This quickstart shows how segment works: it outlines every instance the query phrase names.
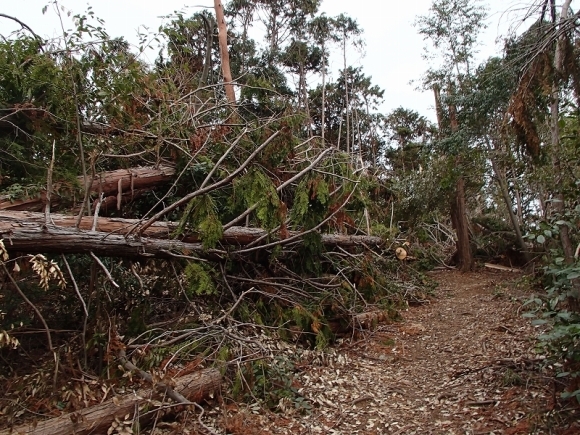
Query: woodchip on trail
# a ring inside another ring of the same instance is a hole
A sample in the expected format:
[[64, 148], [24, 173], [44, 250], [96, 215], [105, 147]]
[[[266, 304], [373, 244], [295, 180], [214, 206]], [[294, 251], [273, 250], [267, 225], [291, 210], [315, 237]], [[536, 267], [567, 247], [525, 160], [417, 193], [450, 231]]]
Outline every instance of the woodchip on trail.
[[252, 407], [224, 406], [212, 409], [207, 415], [207, 424], [216, 428], [216, 433], [245, 434], [332, 434], [337, 435], [370, 434], [460, 434], [465, 435], [488, 434], [501, 435], [559, 433], [580, 434], [580, 426], [564, 432], [553, 432], [544, 428], [543, 417], [553, 402], [552, 384], [543, 371], [542, 359], [533, 351], [538, 331], [521, 314], [522, 303], [529, 297], [529, 290], [515, 286], [518, 275], [495, 271], [484, 271], [478, 273], [436, 272], [430, 276], [440, 283], [435, 296], [429, 303], [403, 311], [403, 322], [381, 325], [355, 344], [345, 344], [337, 349], [325, 364], [307, 366], [296, 375], [295, 385], [314, 407], [309, 415], [293, 413], [291, 403], [285, 412], [267, 414]]

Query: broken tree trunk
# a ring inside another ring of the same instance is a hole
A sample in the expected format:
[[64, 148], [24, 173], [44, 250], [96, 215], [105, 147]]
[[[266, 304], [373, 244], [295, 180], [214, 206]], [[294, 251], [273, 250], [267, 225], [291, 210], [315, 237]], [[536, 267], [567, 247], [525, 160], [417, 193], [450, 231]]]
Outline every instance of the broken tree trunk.
[[[142, 192], [142, 189], [149, 189], [161, 183], [171, 181], [175, 174], [175, 168], [170, 165], [161, 165], [157, 167], [141, 167], [115, 170], [96, 175], [91, 182], [90, 189], [93, 193], [103, 193], [106, 204], [117, 204], [118, 196], [122, 194], [121, 202], [125, 202]], [[6, 196], [0, 196], [0, 210], [29, 211], [42, 211], [46, 202], [46, 192], [43, 190], [38, 197], [18, 200], [12, 200]], [[66, 186], [62, 184], [54, 183], [51, 202], [52, 210], [61, 201], [58, 195], [58, 190], [65, 190]], [[84, 185], [83, 177], [78, 177], [79, 186]], [[68, 186], [69, 191], [75, 186]]]
[[224, 80], [224, 86], [226, 95], [230, 104], [235, 104], [236, 100], [231, 71], [230, 68], [230, 64], [229, 53], [227, 43], [227, 31], [224, 10], [221, 0], [214, 0], [214, 6], [218, 28], [218, 35], [220, 54], [222, 72]]
[[[179, 224], [172, 222], [156, 222], [144, 231], [143, 237], [138, 237], [130, 232], [137, 227], [141, 221], [135, 219], [107, 218], [101, 217], [96, 219], [95, 231], [91, 230], [93, 226], [93, 217], [82, 217], [79, 230], [75, 229], [76, 217], [57, 214], [50, 214], [51, 225], [46, 225], [45, 215], [41, 213], [0, 210], [0, 237], [6, 239], [6, 248], [25, 253], [49, 252], [68, 253], [86, 253], [91, 252], [106, 256], [170, 256], [170, 251], [181, 253], [191, 252], [204, 253], [199, 236], [194, 233], [186, 234], [178, 240], [169, 240]], [[266, 231], [258, 228], [240, 227], [231, 227], [224, 231], [221, 241], [222, 245], [246, 245], [261, 238], [265, 243], [275, 237], [275, 233], [268, 240]], [[381, 238], [370, 236], [357, 236], [322, 234], [322, 244], [329, 246], [339, 246], [346, 247], [359, 245], [376, 246], [382, 243]], [[291, 237], [300, 233], [290, 232]]]
[[[111, 399], [106, 402], [71, 413], [64, 414], [58, 417], [1, 431], [0, 435], [17, 435], [21, 434], [36, 435], [62, 435], [104, 434], [116, 419], [124, 420], [127, 415], [131, 418], [139, 418], [141, 424], [144, 424], [139, 415], [135, 416], [135, 411], [146, 405], [149, 418], [153, 417], [155, 413], [149, 412], [157, 407], [152, 399], [155, 392], [151, 389], [147, 390], [141, 390], [123, 397]], [[199, 403], [220, 388], [221, 376], [217, 369], [207, 369], [185, 376], [176, 380], [175, 390], [192, 402]], [[156, 395], [158, 401], [160, 396]]]

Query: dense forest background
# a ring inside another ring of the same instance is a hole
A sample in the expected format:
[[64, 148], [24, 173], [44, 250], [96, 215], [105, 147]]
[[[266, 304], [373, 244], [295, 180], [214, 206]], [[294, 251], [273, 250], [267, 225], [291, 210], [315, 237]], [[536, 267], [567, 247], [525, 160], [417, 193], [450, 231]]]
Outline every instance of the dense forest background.
[[[17, 21], [23, 29], [0, 39], [0, 346], [3, 384], [31, 366], [41, 376], [5, 409], [13, 422], [20, 417], [18, 404], [33, 387], [48, 392], [67, 376], [84, 373], [124, 383], [117, 365], [164, 371], [172, 364], [219, 367], [235, 397], [260, 397], [266, 407], [274, 407], [282, 397], [292, 397], [296, 406], [306, 406], [286, 381], [288, 358], [249, 339], [257, 334], [321, 349], [371, 323], [396, 317], [398, 308], [427, 299], [432, 284], [422, 272], [439, 267], [469, 271], [486, 262], [529, 271], [544, 288], [526, 305], [533, 322], [551, 326], [541, 338], [545, 351], [560, 363], [560, 377], [575, 381], [580, 372], [579, 251], [579, 132], [580, 76], [578, 18], [570, 0], [530, 2], [527, 18], [533, 25], [505, 41], [503, 52], [477, 64], [474, 52], [487, 12], [479, 2], [468, 0], [434, 0], [430, 10], [416, 18], [415, 29], [425, 40], [427, 55], [438, 59], [440, 67], [425, 71], [419, 86], [432, 93], [438, 122], [403, 106], [386, 114], [379, 110], [386, 95], [361, 68], [348, 65], [346, 50], [363, 46], [363, 31], [352, 17], [320, 14], [320, 0], [233, 0], [189, 16], [177, 14], [154, 35], [145, 35], [136, 51], [123, 38], [111, 38], [91, 9], [72, 17], [55, 1], [45, 11], [75, 25], [58, 39], [44, 40], [22, 18], [0, 14], [0, 20]], [[343, 55], [344, 63], [336, 78], [329, 81], [328, 64], [331, 53]], [[152, 47], [159, 53], [152, 64], [141, 62], [139, 53]], [[265, 30], [259, 41], [250, 29], [259, 22]], [[42, 411], [63, 399], [54, 393]], [[580, 390], [572, 388], [566, 395], [580, 399]]]

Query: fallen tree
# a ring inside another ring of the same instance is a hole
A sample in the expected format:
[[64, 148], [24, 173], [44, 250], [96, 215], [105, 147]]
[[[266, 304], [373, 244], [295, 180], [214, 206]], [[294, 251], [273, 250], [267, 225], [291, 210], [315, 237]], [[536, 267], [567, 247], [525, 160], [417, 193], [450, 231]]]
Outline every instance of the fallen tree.
[[[189, 233], [182, 236], [179, 240], [171, 239], [171, 235], [175, 233], [179, 223], [157, 221], [145, 230], [140, 238], [134, 231], [140, 224], [140, 220], [135, 219], [82, 217], [79, 228], [75, 229], [76, 217], [51, 213], [48, 226], [45, 215], [41, 213], [2, 210], [0, 214], [0, 237], [7, 239], [7, 248], [24, 253], [51, 252], [64, 253], [93, 253], [106, 256], [147, 257], [170, 257], [172, 253], [194, 252], [199, 253], [219, 253], [218, 249], [206, 251], [202, 248], [199, 234]], [[234, 226], [225, 230], [221, 241], [222, 245], [236, 245], [241, 246], [260, 241], [271, 241], [275, 234], [268, 239], [268, 232], [262, 229]], [[376, 246], [383, 242], [380, 237], [328, 234], [321, 234], [321, 241], [323, 245], [347, 247], [359, 245]], [[299, 238], [300, 232], [288, 232], [288, 237]]]
[[[127, 169], [121, 169], [98, 174], [90, 180], [89, 188], [92, 193], [103, 194], [105, 203], [105, 208], [121, 202], [126, 202], [132, 199], [143, 191], [165, 182], [171, 181], [175, 174], [175, 168], [170, 165], [161, 165], [157, 167], [139, 167]], [[27, 211], [42, 211], [46, 203], [46, 191], [42, 190], [40, 194], [32, 198], [18, 199], [14, 200], [6, 195], [0, 196], [0, 210]], [[67, 186], [62, 183], [54, 183], [51, 199], [52, 210], [62, 202], [62, 196], [59, 195], [59, 191], [72, 191], [76, 186]], [[77, 180], [78, 186], [84, 186], [84, 180], [81, 175]]]
[[[78, 435], [89, 434], [104, 434], [116, 419], [127, 420], [127, 417], [138, 420], [141, 425], [155, 416], [155, 409], [160, 409], [158, 400], [163, 400], [165, 384], [159, 383], [151, 389], [145, 389], [120, 397], [110, 399], [103, 403], [50, 419], [32, 423], [0, 431], [0, 435], [18, 435], [22, 434], [33, 435], [65, 435], [74, 434]], [[199, 403], [220, 388], [221, 378], [220, 372], [216, 369], [205, 369], [175, 380], [175, 384], [172, 388], [193, 403]], [[147, 411], [143, 410], [143, 406], [147, 406]]]

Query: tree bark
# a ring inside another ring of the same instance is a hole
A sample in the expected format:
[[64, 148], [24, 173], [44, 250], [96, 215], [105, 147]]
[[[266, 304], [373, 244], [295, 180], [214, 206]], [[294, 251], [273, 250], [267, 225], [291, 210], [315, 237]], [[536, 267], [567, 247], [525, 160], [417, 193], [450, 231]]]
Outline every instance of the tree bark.
[[454, 199], [451, 204], [451, 218], [453, 226], [457, 234], [457, 239], [456, 246], [457, 250], [458, 268], [463, 272], [467, 272], [471, 270], [473, 266], [473, 258], [470, 244], [468, 222], [466, 214], [465, 191], [465, 184], [463, 176], [461, 174], [456, 182]]
[[[450, 204], [450, 217], [457, 236], [456, 247], [456, 252], [458, 267], [463, 273], [471, 270], [473, 266], [473, 257], [470, 244], [469, 233], [469, 224], [467, 214], [465, 195], [465, 181], [462, 172], [456, 181], [454, 192]], [[434, 92], [437, 116], [441, 136], [443, 129], [443, 114], [439, 87], [435, 84]], [[459, 128], [457, 117], [457, 113], [455, 105], [451, 104], [449, 107], [450, 125], [452, 133], [457, 132]], [[455, 162], [457, 167], [461, 167], [461, 160], [458, 156]]]
[[[513, 204], [508, 189], [507, 182], [496, 161], [495, 156], [491, 155], [489, 157], [491, 162], [493, 171], [494, 173], [510, 218], [511, 223], [516, 236], [517, 242], [525, 259], [526, 263], [530, 261], [530, 257], [527, 246], [522, 236], [519, 220], [513, 210]], [[491, 154], [493, 149], [488, 140], [488, 148]]]
[[[95, 231], [91, 231], [94, 223], [93, 217], [83, 217], [80, 223], [79, 230], [75, 230], [76, 217], [54, 214], [49, 215], [52, 225], [46, 225], [45, 217], [43, 213], [8, 211], [0, 211], [0, 238], [4, 238], [8, 249], [26, 253], [52, 252], [61, 253], [87, 253], [92, 252], [98, 255], [117, 257], [170, 257], [172, 252], [194, 252], [202, 256], [215, 255], [215, 251], [204, 251], [199, 235], [194, 233], [186, 234], [178, 240], [169, 240], [179, 225], [174, 222], [156, 222], [145, 230], [142, 237], [131, 235], [131, 231], [141, 222], [135, 219], [109, 218], [96, 218]], [[240, 227], [231, 227], [224, 231], [221, 244], [243, 246], [260, 239], [268, 240], [266, 231], [258, 228]], [[375, 246], [383, 244], [380, 237], [322, 234], [322, 243], [327, 246]], [[289, 237], [300, 234], [296, 232], [289, 232]]]
[[[134, 412], [142, 405], [148, 405], [148, 412], [156, 407], [149, 399], [155, 394], [152, 389], [141, 390], [123, 397], [109, 400], [101, 404], [89, 407], [76, 412], [64, 414], [58, 417], [43, 421], [31, 423], [10, 429], [0, 431], [0, 435], [15, 435], [19, 434], [38, 435], [64, 435], [105, 434], [115, 419], [126, 420], [126, 416], [138, 419], [141, 425], [155, 416], [155, 412], [149, 412], [147, 416], [141, 418]], [[217, 369], [206, 369], [183, 377], [176, 380], [175, 390], [192, 402], [198, 403], [220, 388], [221, 376]]]
[[[90, 190], [94, 193], [98, 193], [102, 192], [106, 201], [111, 204], [117, 204], [117, 195], [121, 194], [127, 201], [143, 191], [142, 189], [149, 189], [161, 183], [171, 181], [175, 174], [175, 168], [170, 165], [161, 165], [158, 167], [141, 167], [126, 169], [121, 169], [102, 173], [95, 176], [90, 183]], [[39, 211], [43, 210], [46, 200], [46, 191], [43, 190], [38, 197], [11, 201], [7, 196], [0, 196], [0, 210], [29, 211]], [[58, 196], [58, 190], [65, 190], [66, 186], [62, 184], [54, 183], [51, 201], [51, 208], [53, 211], [57, 205], [64, 203], [63, 198]], [[83, 176], [77, 178], [80, 186], [85, 181]], [[72, 190], [71, 186], [68, 190]]]
[[[557, 40], [554, 58], [554, 77], [552, 85], [552, 91], [550, 108], [551, 118], [550, 126], [551, 128], [552, 162], [555, 176], [555, 188], [558, 189], [552, 201], [554, 209], [559, 216], [563, 215], [565, 207], [564, 199], [564, 194], [560, 191], [562, 182], [562, 172], [560, 157], [559, 103], [560, 99], [560, 86], [564, 63], [564, 52], [566, 40], [566, 34], [564, 31]], [[559, 225], [561, 243], [563, 250], [566, 263], [571, 265], [574, 261], [574, 248], [571, 241], [568, 224]], [[561, 8], [560, 21], [560, 28], [568, 18], [571, 0], [565, 0]]]
[[230, 103], [235, 104], [236, 100], [230, 66], [229, 53], [227, 43], [227, 31], [223, 6], [220, 0], [214, 0], [214, 6], [216, 14], [216, 19], [218, 26], [219, 33], [218, 35], [220, 51], [222, 73], [224, 78], [224, 87], [227, 98]]
[[441, 100], [441, 93], [439, 85], [435, 84], [434, 83], [433, 88], [437, 121], [439, 130], [438, 134], [440, 137], [443, 133], [444, 124], [443, 117], [443, 110]]

